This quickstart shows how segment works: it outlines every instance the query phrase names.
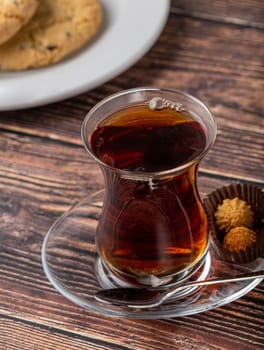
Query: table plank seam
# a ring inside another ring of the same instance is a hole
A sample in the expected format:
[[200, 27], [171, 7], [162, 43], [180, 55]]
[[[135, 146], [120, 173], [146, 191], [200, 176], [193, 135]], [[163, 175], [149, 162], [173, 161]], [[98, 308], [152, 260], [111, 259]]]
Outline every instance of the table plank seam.
[[199, 170], [199, 174], [202, 176], [208, 176], [206, 177], [222, 180], [226, 180], [230, 181], [234, 183], [250, 183], [253, 185], [259, 186], [263, 187], [263, 181], [260, 180], [255, 178], [243, 176], [239, 175], [240, 174], [225, 173], [219, 174], [221, 173], [202, 167], [200, 167]]
[[[27, 320], [21, 317], [12, 316], [0, 314], [0, 320], [3, 319], [10, 320], [15, 322], [19, 322], [25, 325], [27, 325], [37, 327], [40, 329], [47, 330], [50, 332], [54, 331], [55, 332], [68, 337], [70, 338], [75, 337], [77, 336], [79, 340], [87, 341], [88, 342], [92, 342], [93, 344], [105, 346], [111, 346], [111, 343], [101, 339], [95, 338], [90, 337], [82, 334], [53, 326], [49, 326], [42, 323], [32, 322], [34, 321]], [[130, 348], [115, 344], [114, 347], [115, 350], [126, 350], [130, 349]]]
[[210, 22], [232, 26], [240, 28], [244, 28], [261, 29], [261, 31], [264, 27], [264, 24], [247, 20], [244, 20], [240, 18], [228, 17], [225, 18], [206, 13], [205, 15], [204, 13], [197, 11], [193, 11], [191, 14], [187, 12], [176, 7], [172, 7], [170, 11], [170, 13], [176, 15], [180, 17], [188, 18], [196, 20], [200, 20]]

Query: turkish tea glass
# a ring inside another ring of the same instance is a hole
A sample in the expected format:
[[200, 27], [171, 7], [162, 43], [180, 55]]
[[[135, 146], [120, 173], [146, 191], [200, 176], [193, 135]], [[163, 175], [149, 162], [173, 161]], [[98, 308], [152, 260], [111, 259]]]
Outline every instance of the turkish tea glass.
[[98, 224], [95, 237], [98, 255], [104, 268], [117, 281], [130, 285], [159, 287], [184, 280], [202, 266], [208, 247], [208, 231], [206, 215], [197, 189], [197, 172], [199, 163], [211, 147], [216, 137], [216, 125], [214, 117], [205, 104], [194, 97], [176, 90], [143, 87], [122, 91], [104, 99], [92, 108], [84, 120], [82, 128], [82, 138], [85, 149], [100, 167], [104, 176], [105, 188], [102, 212]]

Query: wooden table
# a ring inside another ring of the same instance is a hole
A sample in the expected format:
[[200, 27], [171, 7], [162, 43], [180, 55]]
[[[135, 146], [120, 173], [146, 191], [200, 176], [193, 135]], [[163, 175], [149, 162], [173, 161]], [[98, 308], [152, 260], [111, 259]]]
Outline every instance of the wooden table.
[[192, 316], [162, 320], [134, 320], [113, 318], [83, 309], [68, 301], [53, 288], [44, 274], [41, 263], [41, 248], [44, 237], [51, 224], [73, 203], [92, 191], [91, 183], [97, 183], [99, 169], [87, 156], [80, 139], [80, 128], [86, 112], [102, 98], [119, 90], [138, 86], [149, 85], [179, 89], [193, 94], [208, 104], [216, 117], [218, 125], [218, 136], [214, 147], [202, 162], [200, 169], [199, 186], [202, 196], [218, 187], [239, 181], [263, 186], [264, 156], [264, 2], [260, 0], [212, 0], [173, 0], [167, 25], [160, 38], [149, 52], [131, 68], [116, 78], [93, 90], [65, 101], [42, 107], [18, 111], [0, 113], [0, 189], [0, 346], [0, 350], [85, 349], [136, 349], [140, 350], [169, 349], [229, 350], [264, 349], [264, 286], [263, 282], [245, 296], [223, 307]]

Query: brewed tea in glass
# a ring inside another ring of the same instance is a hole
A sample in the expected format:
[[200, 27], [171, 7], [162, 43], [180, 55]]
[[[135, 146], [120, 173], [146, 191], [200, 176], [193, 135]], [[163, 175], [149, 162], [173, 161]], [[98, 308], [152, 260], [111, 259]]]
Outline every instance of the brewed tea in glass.
[[115, 279], [128, 284], [156, 287], [183, 280], [199, 268], [202, 264], [208, 248], [208, 233], [207, 220], [197, 187], [197, 172], [200, 161], [212, 146], [216, 136], [216, 125], [213, 115], [201, 101], [185, 93], [175, 90], [152, 88], [137, 88], [117, 93], [99, 102], [87, 115], [82, 126], [82, 137], [84, 145], [89, 154], [100, 165], [105, 181], [105, 192], [102, 213], [99, 220], [95, 238], [98, 253], [104, 268], [113, 275]]

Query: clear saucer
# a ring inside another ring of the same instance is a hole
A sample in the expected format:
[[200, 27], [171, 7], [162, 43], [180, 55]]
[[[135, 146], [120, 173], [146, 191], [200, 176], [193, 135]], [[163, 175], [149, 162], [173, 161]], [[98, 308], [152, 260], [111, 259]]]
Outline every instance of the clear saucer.
[[[235, 282], [222, 285], [207, 286], [189, 291], [187, 294], [179, 295], [163, 304], [154, 308], [141, 309], [103, 303], [96, 300], [93, 296], [98, 290], [116, 286], [115, 281], [103, 271], [103, 267], [97, 255], [94, 239], [98, 220], [102, 209], [103, 190], [80, 201], [59, 218], [52, 226], [45, 237], [42, 249], [42, 261], [45, 273], [53, 286], [64, 296], [73, 302], [88, 309], [101, 313], [113, 316], [137, 319], [156, 319], [178, 317], [200, 313], [229, 303], [243, 296], [259, 284], [262, 279], [258, 278], [248, 281]], [[260, 270], [264, 268], [264, 258], [259, 258], [247, 265], [237, 265], [225, 263], [218, 258], [215, 251], [213, 242], [211, 241], [204, 265], [196, 273], [200, 279], [233, 276], [243, 272]]]

